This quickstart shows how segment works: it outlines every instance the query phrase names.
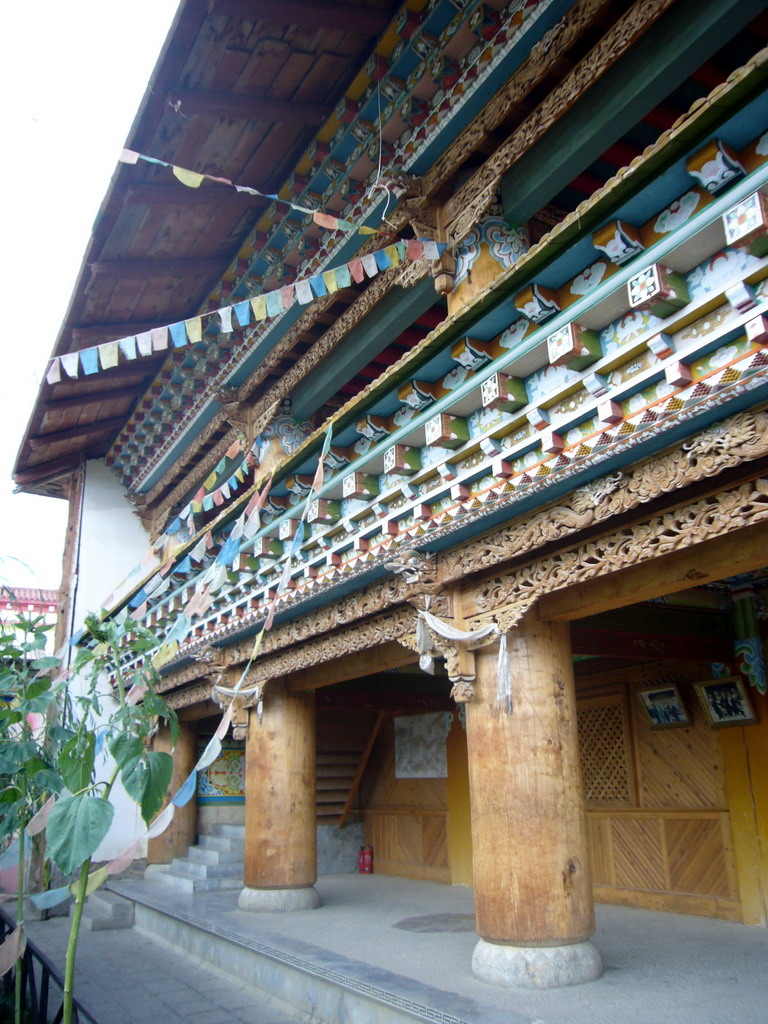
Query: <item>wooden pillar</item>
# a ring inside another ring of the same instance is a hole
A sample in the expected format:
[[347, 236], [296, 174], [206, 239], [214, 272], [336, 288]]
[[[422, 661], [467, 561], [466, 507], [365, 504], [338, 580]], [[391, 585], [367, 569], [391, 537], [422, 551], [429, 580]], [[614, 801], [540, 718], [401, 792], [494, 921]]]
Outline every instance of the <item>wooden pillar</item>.
[[595, 929], [576, 723], [575, 698], [568, 625], [541, 622], [535, 609], [507, 637], [514, 703], [509, 715], [497, 702], [498, 645], [476, 652], [476, 697], [467, 707], [467, 731], [472, 819], [474, 885], [478, 934], [482, 937], [473, 957], [473, 969], [483, 980], [512, 987], [552, 987], [596, 979], [603, 972], [599, 954], [587, 940]]
[[263, 718], [260, 725], [255, 709], [250, 712], [246, 747], [244, 888], [237, 903], [242, 910], [271, 911], [312, 909], [320, 904], [313, 886], [317, 876], [316, 817], [315, 701], [313, 691], [290, 692], [277, 680], [268, 687], [264, 702]]
[[[192, 798], [184, 807], [176, 808], [172, 823], [161, 835], [147, 842], [147, 860], [149, 864], [168, 864], [176, 857], [183, 857], [196, 838], [196, 816], [197, 808], [196, 799]], [[175, 749], [172, 748], [170, 728], [162, 727], [154, 738], [153, 749], [172, 753], [174, 765], [168, 794], [175, 794], [194, 768], [197, 760], [197, 732], [196, 723], [179, 722], [179, 735]]]

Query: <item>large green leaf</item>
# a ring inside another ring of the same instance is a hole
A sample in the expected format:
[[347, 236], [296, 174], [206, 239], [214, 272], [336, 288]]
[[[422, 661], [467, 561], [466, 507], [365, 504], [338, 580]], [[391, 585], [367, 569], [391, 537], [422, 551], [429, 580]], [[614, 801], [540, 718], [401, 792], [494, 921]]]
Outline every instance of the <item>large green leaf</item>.
[[66, 787], [73, 793], [78, 793], [90, 785], [95, 765], [95, 735], [91, 733], [74, 735], [62, 748], [58, 758], [58, 767]]
[[145, 754], [126, 763], [121, 772], [121, 780], [127, 792], [140, 805], [142, 816], [145, 822], [149, 823], [161, 807], [169, 785], [173, 768], [173, 758], [165, 752], [152, 751]]
[[118, 766], [122, 768], [130, 761], [141, 757], [143, 753], [144, 749], [142, 742], [140, 739], [128, 733], [121, 733], [110, 742], [109, 746], [110, 752]]
[[114, 809], [109, 800], [83, 794], [58, 800], [52, 810], [46, 827], [47, 853], [56, 865], [66, 874], [70, 874], [92, 855], [106, 835], [112, 822]]

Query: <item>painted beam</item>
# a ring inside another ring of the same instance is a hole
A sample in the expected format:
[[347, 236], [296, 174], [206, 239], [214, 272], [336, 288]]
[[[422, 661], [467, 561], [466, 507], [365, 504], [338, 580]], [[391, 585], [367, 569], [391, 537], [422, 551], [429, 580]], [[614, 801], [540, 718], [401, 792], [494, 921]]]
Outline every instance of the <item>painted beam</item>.
[[[524, 223], [615, 142], [616, 138], [661, 103], [671, 90], [682, 83], [708, 58], [765, 8], [761, 0], [679, 0], [585, 96], [551, 128], [544, 138], [519, 159], [502, 180], [501, 190], [504, 215], [512, 223]], [[594, 116], [597, 102], [600, 116]]]
[[372, 309], [361, 323], [351, 330], [344, 341], [329, 358], [323, 360], [320, 366], [303, 381], [292, 395], [292, 414], [299, 419], [307, 417], [337, 392], [381, 351], [393, 342], [427, 310], [433, 306], [437, 300], [432, 278], [428, 277], [409, 289], [394, 288]]

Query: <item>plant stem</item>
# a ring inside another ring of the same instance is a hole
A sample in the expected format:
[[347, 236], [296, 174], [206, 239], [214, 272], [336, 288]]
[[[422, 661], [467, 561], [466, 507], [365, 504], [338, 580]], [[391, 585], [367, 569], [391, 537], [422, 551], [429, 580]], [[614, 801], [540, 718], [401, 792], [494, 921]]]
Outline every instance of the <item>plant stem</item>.
[[[24, 819], [19, 834], [18, 885], [16, 925], [23, 930], [24, 926], [24, 880], [25, 834], [26, 822]], [[16, 960], [15, 975], [15, 1024], [21, 1024], [23, 1000], [23, 953]], [[27, 793], [27, 783], [26, 776], [22, 776], [22, 792], [25, 802]]]
[[[66, 954], [63, 996], [63, 1003], [62, 1024], [72, 1024], [74, 970], [79, 933], [86, 894], [88, 879], [92, 858], [89, 857], [81, 866], [75, 899], [75, 904], [68, 941]], [[119, 768], [116, 766], [107, 784], [100, 799], [108, 800], [113, 786], [119, 774]]]

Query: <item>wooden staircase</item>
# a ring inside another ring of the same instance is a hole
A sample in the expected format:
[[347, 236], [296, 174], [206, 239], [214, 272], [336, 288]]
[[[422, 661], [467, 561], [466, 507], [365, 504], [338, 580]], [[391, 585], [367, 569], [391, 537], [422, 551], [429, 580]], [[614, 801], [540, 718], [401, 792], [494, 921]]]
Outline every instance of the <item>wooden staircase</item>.
[[361, 781], [384, 716], [379, 713], [366, 717], [367, 721], [359, 723], [358, 728], [350, 728], [351, 721], [336, 724], [331, 721], [320, 722], [318, 730], [316, 761], [317, 779], [317, 824], [344, 828], [355, 801]]

